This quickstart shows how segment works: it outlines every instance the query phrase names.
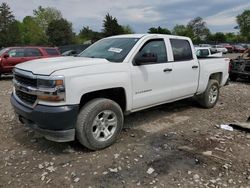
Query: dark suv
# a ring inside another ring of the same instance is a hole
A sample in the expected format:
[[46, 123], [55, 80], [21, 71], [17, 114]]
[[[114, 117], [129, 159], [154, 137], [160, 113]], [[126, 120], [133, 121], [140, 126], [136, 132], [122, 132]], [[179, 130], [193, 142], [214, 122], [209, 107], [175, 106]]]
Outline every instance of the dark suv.
[[60, 56], [60, 53], [57, 48], [51, 47], [8, 47], [10, 48], [5, 48], [1, 50], [0, 51], [0, 76], [1, 78], [1, 74], [7, 74], [11, 73], [14, 66], [20, 63], [22, 63], [31, 60], [40, 58], [44, 58]]

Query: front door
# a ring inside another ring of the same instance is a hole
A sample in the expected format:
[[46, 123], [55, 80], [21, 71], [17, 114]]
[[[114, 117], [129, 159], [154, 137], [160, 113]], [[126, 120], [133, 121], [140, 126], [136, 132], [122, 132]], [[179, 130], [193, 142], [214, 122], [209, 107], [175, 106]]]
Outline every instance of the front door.
[[133, 110], [134, 110], [161, 103], [170, 99], [171, 99], [171, 89], [169, 85], [172, 81], [172, 63], [169, 63], [168, 61], [164, 39], [154, 39], [146, 42], [141, 48], [138, 53], [143, 54], [149, 53], [157, 55], [157, 62], [150, 62], [146, 64], [140, 65], [133, 65], [131, 70], [132, 74], [133, 92]]
[[16, 65], [22, 62], [26, 61], [26, 57], [24, 55], [24, 49], [22, 48], [15, 48], [10, 50], [9, 51], [5, 53], [9, 55], [7, 56], [9, 57], [3, 58], [2, 63], [4, 68], [5, 67], [6, 70], [8, 68], [11, 69]]

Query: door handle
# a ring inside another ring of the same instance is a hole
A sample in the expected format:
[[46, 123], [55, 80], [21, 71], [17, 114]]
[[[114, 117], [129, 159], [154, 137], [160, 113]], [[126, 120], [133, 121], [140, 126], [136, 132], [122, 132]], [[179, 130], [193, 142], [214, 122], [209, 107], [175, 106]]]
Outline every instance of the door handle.
[[164, 72], [171, 72], [173, 70], [171, 68], [167, 68], [162, 71]]
[[192, 69], [197, 69], [198, 67], [199, 66], [196, 65], [192, 66]]

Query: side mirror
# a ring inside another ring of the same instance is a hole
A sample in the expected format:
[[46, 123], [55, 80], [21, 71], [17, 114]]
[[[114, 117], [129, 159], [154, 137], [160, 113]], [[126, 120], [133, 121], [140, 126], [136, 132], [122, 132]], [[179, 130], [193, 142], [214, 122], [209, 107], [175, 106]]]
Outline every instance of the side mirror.
[[4, 54], [3, 58], [9, 58], [9, 54]]
[[138, 65], [143, 65], [148, 63], [157, 62], [157, 54], [153, 53], [142, 53], [144, 54], [138, 53], [135, 58], [135, 64]]

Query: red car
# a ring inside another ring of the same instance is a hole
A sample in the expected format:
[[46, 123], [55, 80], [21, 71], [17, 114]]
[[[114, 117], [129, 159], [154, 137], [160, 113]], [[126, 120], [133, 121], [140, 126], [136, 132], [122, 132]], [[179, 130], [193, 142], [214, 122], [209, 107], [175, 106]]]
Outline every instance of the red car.
[[239, 45], [234, 45], [234, 52], [237, 53], [242, 53], [246, 50], [243, 46]]
[[11, 73], [14, 66], [20, 63], [22, 63], [31, 60], [41, 58], [53, 57], [60, 56], [60, 53], [57, 48], [51, 47], [8, 47], [10, 48], [5, 48], [1, 50], [0, 51], [0, 78], [2, 74], [7, 74]]
[[228, 53], [233, 53], [234, 49], [234, 46], [231, 45], [227, 43], [222, 43], [219, 45], [221, 45], [228, 50]]

